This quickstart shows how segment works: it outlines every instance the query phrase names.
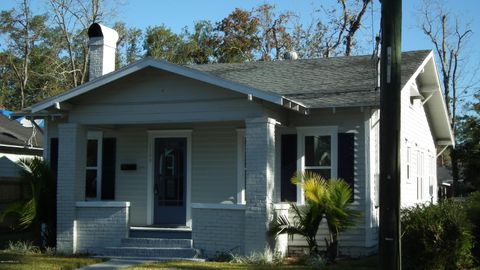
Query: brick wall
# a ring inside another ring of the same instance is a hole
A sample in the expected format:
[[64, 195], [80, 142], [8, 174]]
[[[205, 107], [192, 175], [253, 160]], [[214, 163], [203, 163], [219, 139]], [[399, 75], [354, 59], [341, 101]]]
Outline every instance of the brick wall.
[[256, 118], [246, 120], [246, 197], [245, 224], [245, 253], [249, 254], [253, 252], [263, 252], [268, 243], [267, 234], [269, 223], [273, 216], [272, 206], [275, 164], [275, 128], [276, 120], [269, 118]]
[[211, 258], [220, 252], [230, 252], [238, 254], [244, 254], [244, 229], [245, 213], [244, 209], [204, 209], [192, 208], [192, 235], [194, 247], [202, 250], [204, 256]]
[[128, 237], [129, 226], [128, 222], [129, 218], [129, 204], [125, 202], [78, 202], [76, 208], [77, 216], [75, 225], [76, 229], [75, 237], [76, 235], [76, 253], [94, 253], [98, 250], [103, 247], [119, 246], [122, 237], [123, 238]]
[[64, 253], [74, 253], [74, 231], [73, 226], [75, 218], [75, 202], [83, 200], [82, 196], [84, 192], [86, 141], [86, 132], [83, 126], [69, 123], [59, 125], [59, 153], [57, 191], [57, 251]]

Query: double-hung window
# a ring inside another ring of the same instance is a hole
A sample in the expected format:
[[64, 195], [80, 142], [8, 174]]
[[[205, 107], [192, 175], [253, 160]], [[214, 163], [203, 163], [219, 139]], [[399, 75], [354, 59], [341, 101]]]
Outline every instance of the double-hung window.
[[102, 132], [88, 132], [87, 148], [86, 159], [86, 167], [85, 190], [85, 196], [87, 200], [100, 200], [102, 192], [102, 182], [101, 184], [102, 170]]
[[[297, 128], [298, 134], [297, 141], [298, 139], [298, 153], [297, 168], [303, 172], [313, 172], [322, 176], [326, 179], [333, 179], [337, 178], [337, 149], [338, 144], [337, 127], [330, 126], [328, 127], [301, 127]], [[297, 203], [304, 203], [303, 189], [299, 187], [297, 190]]]

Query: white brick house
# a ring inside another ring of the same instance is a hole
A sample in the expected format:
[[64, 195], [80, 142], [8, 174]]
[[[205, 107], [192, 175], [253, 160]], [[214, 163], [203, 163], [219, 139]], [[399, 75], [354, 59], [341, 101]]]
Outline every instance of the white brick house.
[[[344, 178], [354, 189], [353, 207], [363, 213], [358, 225], [341, 236], [340, 245], [343, 253], [364, 254], [375, 250], [377, 244], [378, 214], [378, 158], [379, 92], [377, 88], [376, 61], [369, 56], [194, 66], [179, 66], [159, 60], [144, 59], [114, 72], [111, 67], [114, 56], [115, 33], [95, 23], [89, 30], [93, 45], [109, 47], [93, 50], [90, 69], [92, 81], [34, 105], [22, 114], [46, 119], [46, 158], [58, 163], [58, 204], [57, 249], [67, 252], [91, 252], [120, 255], [122, 248], [130, 252], [131, 238], [140, 237], [144, 244], [161, 249], [165, 253], [145, 252], [141, 255], [162, 256], [173, 255], [164, 250], [173, 243], [149, 240], [153, 231], [166, 238], [190, 238], [186, 248], [202, 250], [206, 256], [213, 256], [216, 252], [231, 251], [243, 254], [262, 250], [272, 240], [266, 237], [269, 222], [275, 215], [289, 211], [287, 201], [304, 202], [302, 190], [288, 182], [295, 171], [313, 170], [329, 178]], [[440, 89], [433, 56], [429, 50], [402, 53], [402, 205], [436, 200], [435, 157], [442, 147], [454, 143]], [[275, 241], [279, 250], [303, 245], [303, 240], [282, 238]]]

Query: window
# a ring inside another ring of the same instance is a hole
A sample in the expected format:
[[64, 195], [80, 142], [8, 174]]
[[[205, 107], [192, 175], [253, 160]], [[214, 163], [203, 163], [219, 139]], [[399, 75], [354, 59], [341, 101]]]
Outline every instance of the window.
[[424, 165], [424, 154], [419, 149], [417, 152], [417, 200], [423, 200], [423, 187]]
[[[297, 162], [297, 169], [304, 172], [308, 171], [317, 173], [327, 179], [333, 179], [337, 178], [337, 127], [298, 127], [298, 136], [297, 141], [299, 157], [300, 157]], [[297, 188], [297, 203], [304, 204], [303, 190], [301, 188]]]
[[87, 200], [100, 200], [102, 192], [101, 180], [102, 172], [102, 132], [88, 132], [87, 148], [86, 155], [86, 167], [85, 190], [85, 196]]
[[332, 153], [331, 144], [331, 136], [327, 135], [325, 136], [304, 136], [304, 143], [305, 147], [304, 149], [305, 153], [304, 162], [304, 171], [314, 172], [322, 176], [326, 179], [331, 179], [332, 162], [331, 157]]
[[245, 197], [246, 177], [246, 146], [245, 129], [237, 129], [237, 204], [245, 204]]
[[411, 182], [409, 181], [410, 179], [410, 173], [411, 167], [410, 169], [411, 159], [411, 147], [407, 147], [407, 151], [406, 164], [406, 174], [407, 182]]
[[435, 172], [436, 166], [435, 157], [431, 156], [429, 158], [429, 193], [432, 198], [433, 198], [434, 194], [435, 182]]

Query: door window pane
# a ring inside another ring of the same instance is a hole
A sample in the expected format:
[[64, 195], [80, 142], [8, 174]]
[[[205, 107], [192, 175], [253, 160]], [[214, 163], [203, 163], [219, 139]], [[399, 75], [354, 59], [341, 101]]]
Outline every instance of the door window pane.
[[331, 136], [305, 136], [305, 166], [331, 166]]

